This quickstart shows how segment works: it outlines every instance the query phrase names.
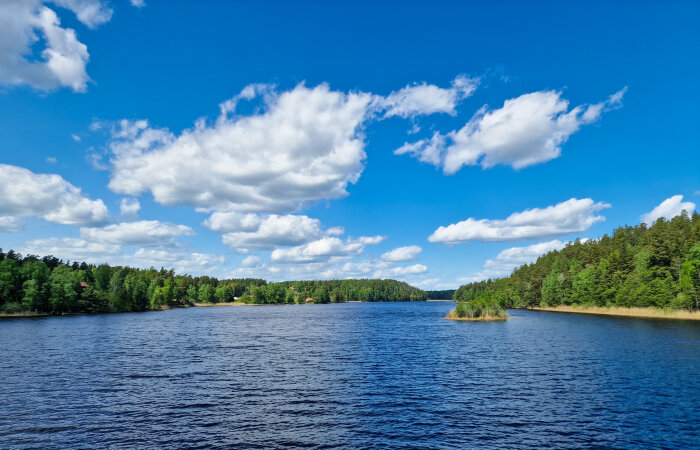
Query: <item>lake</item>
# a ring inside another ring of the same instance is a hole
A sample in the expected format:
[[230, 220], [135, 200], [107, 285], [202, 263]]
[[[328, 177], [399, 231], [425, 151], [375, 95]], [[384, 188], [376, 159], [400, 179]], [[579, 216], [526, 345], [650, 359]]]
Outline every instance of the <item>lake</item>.
[[342, 447], [429, 448], [654, 447], [697, 448], [700, 444], [697, 420], [700, 415], [700, 323], [512, 310], [507, 322], [475, 323], [442, 320], [454, 303], [431, 302], [189, 308], [157, 312], [0, 320], [0, 440], [3, 448], [44, 447], [189, 447]]

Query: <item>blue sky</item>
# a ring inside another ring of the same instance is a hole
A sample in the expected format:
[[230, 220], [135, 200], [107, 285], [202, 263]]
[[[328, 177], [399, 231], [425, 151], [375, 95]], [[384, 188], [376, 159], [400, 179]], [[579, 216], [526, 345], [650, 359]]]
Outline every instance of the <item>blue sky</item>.
[[332, 2], [208, 2], [65, 0], [11, 0], [0, 7], [0, 110], [0, 247], [76, 260], [174, 268], [181, 272], [227, 277], [256, 276], [271, 279], [374, 277], [398, 278], [424, 288], [453, 288], [466, 281], [508, 274], [512, 268], [578, 237], [595, 239], [617, 227], [693, 209], [700, 198], [700, 113], [700, 5], [696, 2], [538, 2]]

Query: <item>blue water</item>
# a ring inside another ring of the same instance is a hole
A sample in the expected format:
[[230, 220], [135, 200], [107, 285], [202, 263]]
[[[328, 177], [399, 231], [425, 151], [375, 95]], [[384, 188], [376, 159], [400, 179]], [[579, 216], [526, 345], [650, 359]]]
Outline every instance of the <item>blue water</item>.
[[508, 322], [472, 323], [442, 320], [453, 303], [410, 303], [191, 308], [159, 312], [8, 320], [0, 321], [0, 446], [4, 448], [54, 447], [129, 448], [256, 447], [437, 448], [648, 447], [696, 448], [700, 446], [700, 323], [635, 319], [512, 310]]

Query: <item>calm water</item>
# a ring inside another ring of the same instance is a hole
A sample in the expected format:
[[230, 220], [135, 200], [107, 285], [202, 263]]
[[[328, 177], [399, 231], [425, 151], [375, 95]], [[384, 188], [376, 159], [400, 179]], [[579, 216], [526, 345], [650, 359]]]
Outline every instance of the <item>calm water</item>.
[[333, 305], [192, 308], [160, 312], [0, 321], [0, 445], [4, 447], [260, 447], [419, 447], [432, 448], [505, 447], [662, 447], [687, 448], [700, 446], [700, 323], [630, 319], [511, 310], [512, 318], [505, 323], [469, 323], [441, 320], [453, 303], [355, 303]]

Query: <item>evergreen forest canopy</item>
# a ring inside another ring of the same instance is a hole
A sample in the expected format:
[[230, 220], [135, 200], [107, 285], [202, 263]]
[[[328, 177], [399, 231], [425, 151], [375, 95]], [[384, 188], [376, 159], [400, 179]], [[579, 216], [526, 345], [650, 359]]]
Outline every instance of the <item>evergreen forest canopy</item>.
[[181, 306], [196, 302], [215, 303], [238, 301], [250, 303], [302, 303], [311, 298], [314, 303], [342, 302], [350, 300], [367, 301], [413, 301], [426, 299], [425, 292], [406, 283], [393, 280], [363, 280], [299, 281], [268, 284], [265, 280], [248, 278], [220, 280], [206, 276], [176, 275], [173, 270], [139, 269], [127, 267], [112, 267], [106, 264], [96, 265], [74, 262], [64, 262], [53, 256], [38, 257], [33, 255], [23, 256], [11, 250], [5, 253], [0, 248], [0, 312], [9, 313], [33, 312], [54, 314], [71, 313], [92, 313], [158, 310], [166, 306]]
[[250, 301], [254, 303], [302, 303], [309, 299], [316, 303], [334, 303], [350, 301], [381, 302], [404, 301], [423, 301], [427, 299], [425, 292], [404, 282], [388, 279], [383, 280], [375, 279], [345, 279], [347, 280], [305, 281], [289, 281], [258, 286], [252, 289]]
[[450, 290], [430, 290], [426, 291], [427, 299], [430, 300], [443, 300], [452, 299], [456, 290], [452, 289]]
[[482, 281], [461, 286], [452, 298], [457, 301], [470, 301], [484, 299], [497, 302], [504, 307], [527, 307], [567, 305], [614, 306], [629, 307], [650, 307], [695, 310], [700, 307], [700, 216], [696, 212], [691, 215], [684, 213], [669, 220], [659, 219], [650, 227], [644, 224], [616, 228], [611, 236], [606, 235], [599, 239], [586, 241], [577, 240], [561, 250], [551, 252], [541, 257], [536, 262], [516, 268], [509, 277]]

